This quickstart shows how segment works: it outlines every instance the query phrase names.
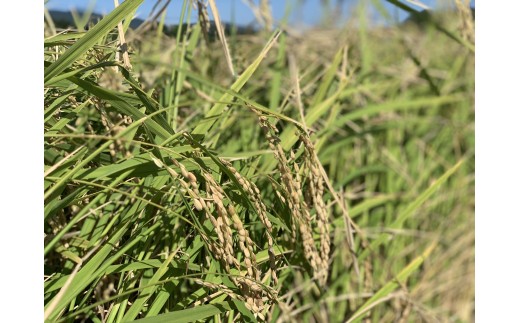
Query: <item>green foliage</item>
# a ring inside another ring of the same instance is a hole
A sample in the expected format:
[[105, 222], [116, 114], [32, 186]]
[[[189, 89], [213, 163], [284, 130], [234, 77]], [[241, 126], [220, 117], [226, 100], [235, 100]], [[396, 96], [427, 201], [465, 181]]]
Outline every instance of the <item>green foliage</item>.
[[[229, 74], [220, 42], [203, 42], [201, 25], [184, 24], [174, 39], [157, 32], [139, 34], [128, 30], [131, 70], [119, 63], [117, 23], [126, 20], [125, 28], [142, 0], [127, 0], [90, 30], [51, 35], [45, 39], [44, 144], [45, 310], [46, 322], [71, 322], [82, 319], [99, 322], [286, 321], [358, 321], [368, 317], [373, 322], [473, 320], [474, 276], [474, 46], [440, 21], [426, 30], [402, 26], [371, 28], [365, 20], [358, 29], [348, 24], [343, 30], [310, 30], [299, 40], [284, 29], [228, 39], [238, 77]], [[323, 277], [309, 253], [314, 249], [325, 260]], [[310, 227], [310, 239], [306, 239], [301, 225]], [[296, 71], [289, 69], [289, 55], [296, 63]], [[307, 211], [309, 216], [296, 219], [297, 211]], [[301, 188], [287, 195], [291, 183]], [[232, 252], [231, 262], [219, 252]], [[326, 210], [325, 227], [319, 217]], [[192, 6], [185, 2], [186, 17]], [[323, 254], [330, 239], [330, 253]]]

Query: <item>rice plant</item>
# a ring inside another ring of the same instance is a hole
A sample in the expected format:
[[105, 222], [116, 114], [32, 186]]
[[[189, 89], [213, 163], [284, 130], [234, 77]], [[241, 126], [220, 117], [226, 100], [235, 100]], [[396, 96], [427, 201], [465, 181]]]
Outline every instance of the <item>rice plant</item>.
[[[183, 1], [181, 18], [173, 36], [165, 35], [165, 5], [156, 16], [161, 22], [151, 21], [134, 30], [129, 23], [143, 0], [126, 0], [95, 24], [64, 30], [56, 28], [48, 12], [45, 16], [44, 65], [44, 124], [45, 322], [191, 322], [195, 321], [286, 322], [438, 322], [470, 322], [474, 320], [474, 47], [473, 19], [467, 2], [456, 1], [456, 12], [435, 14], [423, 25], [408, 23], [371, 27], [364, 2], [342, 28], [314, 28], [301, 33], [283, 21], [275, 23], [268, 1], [250, 2], [262, 27], [255, 34], [239, 34], [235, 25], [229, 31], [219, 17], [217, 1]], [[407, 2], [388, 1], [416, 15]], [[377, 6], [385, 17], [385, 6]], [[196, 10], [197, 21], [189, 21]]]

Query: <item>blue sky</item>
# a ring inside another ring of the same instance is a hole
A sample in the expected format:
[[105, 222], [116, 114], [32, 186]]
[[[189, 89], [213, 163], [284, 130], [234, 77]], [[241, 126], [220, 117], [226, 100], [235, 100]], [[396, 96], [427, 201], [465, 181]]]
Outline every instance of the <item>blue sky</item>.
[[[282, 19], [287, 5], [291, 5], [296, 8], [291, 17], [291, 23], [297, 24], [313, 25], [319, 22], [324, 13], [323, 6], [320, 0], [271, 0], [274, 18], [279, 20]], [[233, 15], [236, 22], [241, 25], [246, 25], [255, 21], [254, 16], [249, 7], [245, 4], [243, 0], [216, 0], [217, 4], [222, 20], [231, 22]], [[46, 5], [47, 9], [66, 10], [73, 8], [83, 10], [88, 7], [89, 3], [93, 3], [95, 7], [94, 11], [103, 14], [108, 14], [114, 7], [114, 0], [49, 0]], [[172, 0], [168, 7], [166, 19], [169, 24], [176, 23], [179, 21], [183, 0]], [[138, 10], [137, 14], [139, 18], [145, 19], [152, 9], [157, 0], [145, 0]], [[341, 9], [341, 13], [342, 17], [348, 17], [359, 2], [358, 0], [344, 0]], [[383, 0], [381, 1], [393, 17], [397, 17], [401, 20], [405, 19], [408, 14]], [[453, 3], [453, 1], [441, 0], [421, 0], [420, 2], [434, 9], [437, 9]], [[406, 0], [401, 1], [421, 11], [420, 7], [412, 5]], [[336, 0], [328, 1], [334, 5]], [[167, 0], [162, 0], [161, 3], [165, 3]], [[470, 3], [474, 6], [474, 0]], [[192, 21], [196, 19], [194, 14]], [[258, 4], [258, 0], [254, 1]]]

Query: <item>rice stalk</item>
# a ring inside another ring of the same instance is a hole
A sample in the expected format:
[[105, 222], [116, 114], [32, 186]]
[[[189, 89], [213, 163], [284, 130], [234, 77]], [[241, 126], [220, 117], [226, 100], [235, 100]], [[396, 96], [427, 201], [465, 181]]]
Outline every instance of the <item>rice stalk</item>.
[[464, 39], [469, 42], [473, 44], [475, 43], [475, 31], [474, 20], [470, 5], [470, 0], [455, 0], [455, 4], [457, 8], [459, 16], [460, 22], [459, 29], [461, 32]]
[[215, 0], [208, 0], [213, 16], [218, 35], [223, 47], [224, 53], [229, 70], [232, 76], [236, 78], [236, 74], [233, 65], [232, 60], [228, 46], [225, 34], [223, 25], [220, 19], [219, 13], [216, 5]]
[[[117, 24], [119, 38], [119, 42], [120, 52], [118, 51], [116, 54], [116, 61], [120, 59], [118, 57], [119, 53], [121, 52], [123, 59], [123, 66], [127, 69], [131, 69], [132, 67], [131, 63], [130, 62], [128, 51], [128, 47], [127, 43], [125, 39], [125, 35], [122, 21]], [[114, 5], [116, 8], [120, 5], [118, 0], [114, 0]]]
[[[299, 166], [295, 161], [293, 164], [295, 176], [289, 168], [289, 162], [280, 144], [277, 136], [275, 135], [276, 129], [261, 113], [253, 108], [250, 108], [257, 114], [260, 125], [267, 139], [269, 147], [273, 151], [275, 159], [278, 161], [278, 169], [282, 182], [281, 188], [283, 189], [284, 200], [286, 200], [288, 208], [292, 214], [291, 222], [292, 228], [297, 228], [301, 236], [304, 254], [314, 273], [320, 284], [323, 285], [326, 281], [328, 265], [324, 263], [324, 259], [320, 255], [315, 245], [312, 233], [312, 221], [308, 205], [305, 201], [302, 191], [302, 185]], [[328, 259], [328, 254], [324, 257]], [[325, 249], [328, 246], [324, 245]]]

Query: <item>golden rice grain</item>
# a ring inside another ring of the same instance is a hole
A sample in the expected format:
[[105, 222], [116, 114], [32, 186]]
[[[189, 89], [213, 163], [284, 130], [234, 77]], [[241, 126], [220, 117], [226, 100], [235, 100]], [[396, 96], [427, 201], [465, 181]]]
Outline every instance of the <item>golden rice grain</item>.
[[[257, 114], [260, 126], [263, 130], [269, 145], [277, 162], [283, 193], [276, 192], [287, 201], [288, 210], [292, 213], [291, 225], [293, 229], [292, 236], [296, 243], [295, 229], [298, 227], [302, 242], [304, 255], [311, 266], [320, 285], [325, 285], [328, 273], [328, 264], [330, 249], [330, 239], [328, 213], [323, 198], [323, 181], [314, 148], [306, 131], [300, 135], [305, 151], [305, 169], [301, 169], [296, 160], [292, 151], [288, 160], [276, 134], [276, 128], [257, 110], [250, 108]], [[310, 207], [314, 207], [317, 216], [316, 225], [320, 234], [320, 245], [319, 252], [312, 235], [313, 223], [310, 212]], [[310, 190], [311, 200], [307, 203], [304, 197], [303, 190], [302, 173], [306, 173], [308, 185]], [[288, 167], [292, 164], [294, 172]]]

